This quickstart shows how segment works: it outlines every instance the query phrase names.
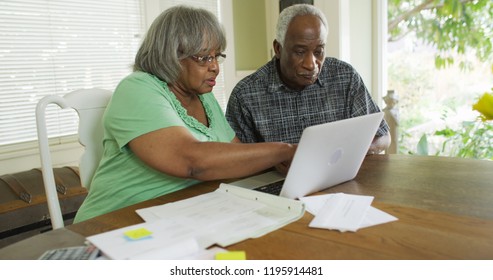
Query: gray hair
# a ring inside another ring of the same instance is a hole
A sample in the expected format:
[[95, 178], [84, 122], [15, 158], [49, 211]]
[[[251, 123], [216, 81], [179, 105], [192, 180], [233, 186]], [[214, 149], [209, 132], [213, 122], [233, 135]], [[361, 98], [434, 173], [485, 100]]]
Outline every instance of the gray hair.
[[294, 18], [298, 16], [308, 15], [312, 15], [317, 17], [321, 20], [322, 24], [325, 29], [322, 29], [322, 36], [324, 39], [324, 43], [326, 42], [329, 28], [326, 17], [319, 9], [312, 5], [308, 4], [296, 4], [286, 8], [280, 13], [276, 28], [276, 41], [282, 46], [284, 46], [285, 40], [285, 36], [289, 25]]
[[146, 72], [151, 74], [168, 83], [172, 83], [176, 81], [182, 69], [181, 67], [180, 60], [202, 52], [220, 51], [224, 51], [226, 47], [226, 37], [222, 26], [214, 14], [204, 9], [197, 8], [180, 5], [168, 9], [161, 13], [152, 23], [136, 55], [133, 70]]

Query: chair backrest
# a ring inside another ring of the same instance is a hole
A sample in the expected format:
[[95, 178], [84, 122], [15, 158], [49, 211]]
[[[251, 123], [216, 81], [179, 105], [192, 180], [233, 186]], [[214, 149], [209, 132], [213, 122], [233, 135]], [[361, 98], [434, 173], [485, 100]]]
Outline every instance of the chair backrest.
[[36, 119], [38, 136], [38, 140], [45, 191], [53, 229], [64, 227], [63, 219], [55, 183], [46, 125], [46, 107], [50, 104], [56, 104], [64, 109], [69, 108], [73, 109], [77, 112], [79, 119], [78, 135], [80, 144], [84, 147], [84, 153], [80, 159], [79, 166], [81, 185], [89, 189], [92, 178], [101, 158], [103, 150], [103, 132], [102, 117], [113, 92], [107, 90], [94, 88], [96, 89], [83, 89], [74, 91], [67, 94], [62, 97], [57, 95], [46, 96], [39, 101], [36, 108]]

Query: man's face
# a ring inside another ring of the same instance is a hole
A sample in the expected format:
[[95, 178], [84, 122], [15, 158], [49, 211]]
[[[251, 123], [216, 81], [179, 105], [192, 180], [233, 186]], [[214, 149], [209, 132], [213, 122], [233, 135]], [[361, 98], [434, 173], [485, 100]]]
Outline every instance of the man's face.
[[325, 38], [322, 38], [322, 26], [321, 22], [317, 17], [310, 15], [296, 16], [290, 24], [286, 33], [284, 45], [282, 48], [276, 40], [274, 43], [274, 48], [276, 55], [280, 62], [280, 72], [281, 80], [290, 88], [296, 90], [300, 90], [311, 84], [315, 83], [321, 70], [325, 55], [324, 49], [325, 47]]

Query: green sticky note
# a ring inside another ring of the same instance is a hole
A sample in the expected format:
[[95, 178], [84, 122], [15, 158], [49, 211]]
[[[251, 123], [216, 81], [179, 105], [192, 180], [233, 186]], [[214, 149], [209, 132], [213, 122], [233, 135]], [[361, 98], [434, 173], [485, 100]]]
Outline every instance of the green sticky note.
[[246, 260], [246, 253], [243, 251], [227, 251], [229, 252], [224, 252], [218, 253], [215, 255], [215, 259], [218, 260]]
[[137, 240], [149, 237], [151, 236], [152, 232], [144, 228], [140, 228], [132, 230], [131, 230], [124, 232], [124, 235], [131, 240]]

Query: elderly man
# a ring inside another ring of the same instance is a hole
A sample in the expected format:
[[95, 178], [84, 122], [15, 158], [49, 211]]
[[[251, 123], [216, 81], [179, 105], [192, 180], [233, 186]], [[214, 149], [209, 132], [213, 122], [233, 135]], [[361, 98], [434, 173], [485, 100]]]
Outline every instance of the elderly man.
[[[323, 13], [312, 5], [301, 4], [291, 6], [283, 10], [277, 23], [276, 38], [273, 43], [275, 58], [239, 82], [234, 88], [229, 101], [226, 113], [228, 121], [242, 142], [261, 142], [280, 141], [294, 144], [299, 142], [303, 129], [309, 126], [355, 117], [380, 111], [363, 82], [361, 77], [351, 65], [335, 58], [325, 57], [325, 48], [328, 31], [327, 21]], [[378, 153], [386, 149], [390, 144], [389, 127], [383, 119], [376, 134], [368, 153]]]

